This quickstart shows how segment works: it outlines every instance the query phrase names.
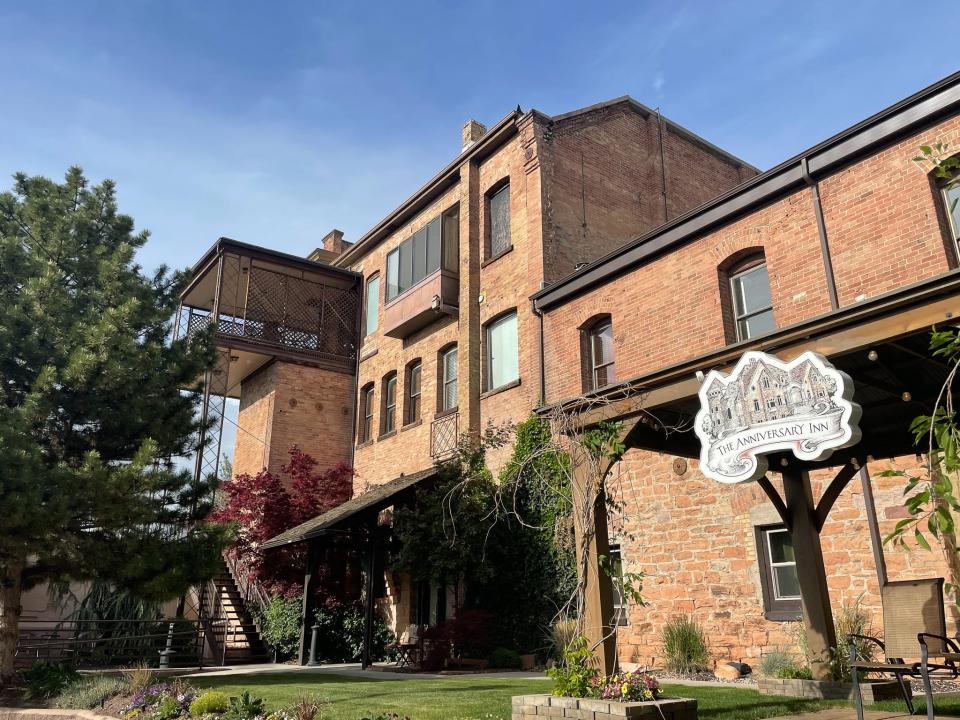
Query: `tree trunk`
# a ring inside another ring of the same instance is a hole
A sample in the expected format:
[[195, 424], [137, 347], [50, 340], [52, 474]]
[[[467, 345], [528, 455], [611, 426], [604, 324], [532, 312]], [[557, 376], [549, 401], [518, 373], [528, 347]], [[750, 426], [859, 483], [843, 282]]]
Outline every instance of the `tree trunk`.
[[18, 677], [14, 667], [14, 658], [18, 641], [19, 621], [21, 610], [22, 564], [14, 561], [0, 568], [0, 687], [16, 684]]

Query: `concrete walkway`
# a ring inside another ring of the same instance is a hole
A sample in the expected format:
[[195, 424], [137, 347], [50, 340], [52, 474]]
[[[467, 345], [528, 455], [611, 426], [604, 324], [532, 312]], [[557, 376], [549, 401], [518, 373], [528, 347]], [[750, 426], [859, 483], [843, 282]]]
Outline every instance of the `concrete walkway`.
[[[769, 720], [856, 720], [856, 711], [848, 708], [837, 708], [799, 715], [783, 716]], [[904, 720], [925, 718], [925, 715], [912, 715], [877, 711], [866, 711], [864, 714], [865, 720]]]
[[324, 675], [344, 677], [374, 678], [386, 680], [396, 680], [477, 678], [523, 680], [541, 680], [546, 679], [542, 672], [529, 672], [515, 671], [472, 673], [445, 673], [397, 672], [391, 664], [375, 664], [372, 669], [363, 670], [359, 664], [331, 664], [312, 667], [308, 666], [280, 664], [270, 664], [256, 664], [225, 667], [216, 666], [206, 669], [182, 673], [180, 677], [234, 677], [241, 678], [245, 676], [271, 674], [285, 674]]

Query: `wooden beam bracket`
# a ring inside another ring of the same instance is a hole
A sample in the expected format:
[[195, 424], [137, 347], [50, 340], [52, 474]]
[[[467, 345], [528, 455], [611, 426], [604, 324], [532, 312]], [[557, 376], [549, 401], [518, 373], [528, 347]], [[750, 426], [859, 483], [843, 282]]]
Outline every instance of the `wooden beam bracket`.
[[787, 529], [791, 530], [792, 522], [785, 503], [783, 499], [767, 476], [765, 475], [756, 481], [766, 494], [774, 506]]

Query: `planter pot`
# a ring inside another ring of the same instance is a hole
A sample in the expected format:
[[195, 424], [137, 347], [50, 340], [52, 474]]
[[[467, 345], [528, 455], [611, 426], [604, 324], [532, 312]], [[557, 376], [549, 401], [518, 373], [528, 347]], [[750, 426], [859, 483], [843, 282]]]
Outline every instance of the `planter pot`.
[[696, 699], [674, 698], [663, 698], [659, 700], [639, 702], [623, 702], [542, 695], [526, 695], [512, 697], [512, 720], [527, 720], [548, 717], [570, 717], [589, 718], [593, 720], [624, 720], [624, 718], [643, 718], [647, 720], [698, 720]]
[[[844, 682], [797, 679], [759, 678], [757, 687], [760, 694], [822, 699], [853, 699], [853, 683]], [[867, 679], [859, 683], [864, 704], [872, 704], [883, 700], [902, 699], [899, 685], [896, 680], [875, 680]]]
[[535, 665], [535, 654], [522, 654], [519, 656], [520, 662], [520, 669], [525, 671], [534, 669]]

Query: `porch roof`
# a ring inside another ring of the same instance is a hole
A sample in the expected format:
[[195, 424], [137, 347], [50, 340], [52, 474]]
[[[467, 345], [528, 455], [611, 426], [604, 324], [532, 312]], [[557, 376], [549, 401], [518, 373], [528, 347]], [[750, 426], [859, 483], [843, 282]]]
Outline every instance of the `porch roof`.
[[264, 551], [307, 541], [350, 524], [350, 520], [358, 520], [358, 514], [367, 517], [395, 504], [411, 494], [418, 484], [437, 475], [437, 467], [430, 468], [400, 476], [384, 484], [374, 487], [329, 511], [295, 527], [267, 541], [263, 547]]

